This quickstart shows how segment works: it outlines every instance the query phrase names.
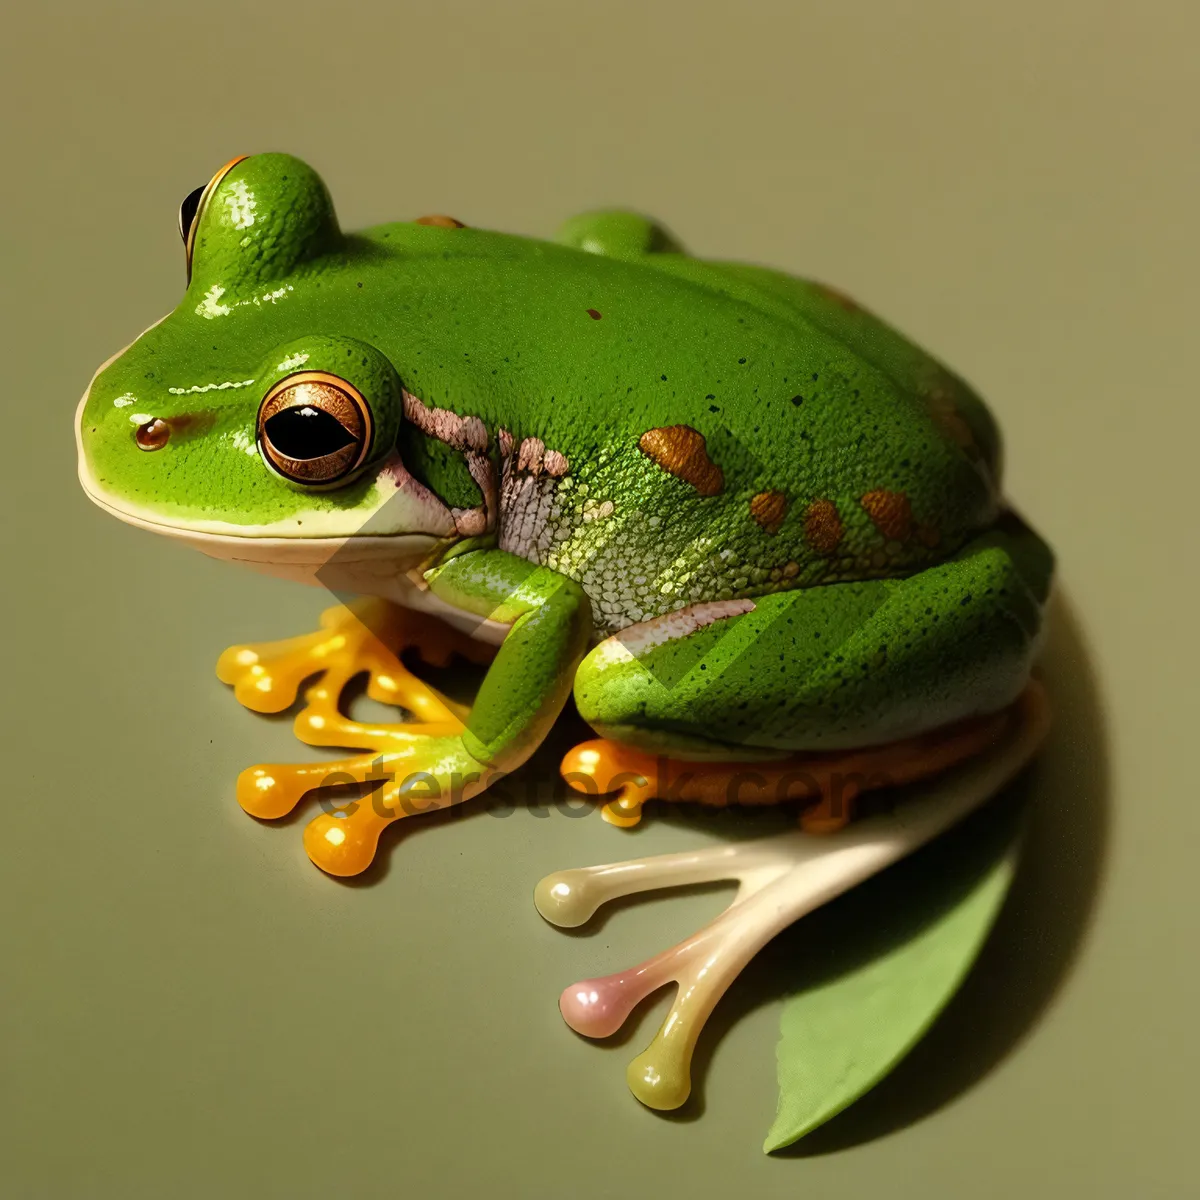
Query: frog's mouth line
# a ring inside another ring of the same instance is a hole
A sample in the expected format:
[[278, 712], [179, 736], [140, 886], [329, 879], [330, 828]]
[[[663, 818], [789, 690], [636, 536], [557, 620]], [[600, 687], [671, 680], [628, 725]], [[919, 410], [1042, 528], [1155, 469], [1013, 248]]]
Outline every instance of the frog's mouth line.
[[436, 614], [479, 640], [498, 644], [509, 630], [506, 625], [455, 610], [439, 599], [423, 585], [419, 569], [434, 556], [445, 540], [422, 534], [301, 538], [278, 538], [216, 534], [152, 521], [119, 508], [90, 488], [81, 466], [80, 477], [89, 498], [99, 507], [127, 524], [184, 542], [213, 558], [230, 561], [276, 577], [323, 587], [344, 601], [348, 595], [375, 595], [407, 608]]
[[213, 557], [259, 565], [270, 564], [321, 567], [334, 558], [350, 566], [385, 559], [395, 571], [397, 563], [412, 560], [418, 563], [428, 558], [444, 540], [426, 534], [398, 534], [290, 537], [263, 536], [256, 533], [217, 533], [144, 517], [113, 502], [93, 488], [81, 469], [80, 480], [85, 492], [94, 504], [126, 524], [187, 543]]
[[275, 537], [256, 534], [219, 533], [151, 519], [113, 502], [93, 486], [81, 461], [79, 472], [80, 481], [89, 499], [106, 512], [127, 524], [189, 544], [211, 557], [233, 561], [264, 569], [278, 568], [278, 573], [293, 578], [298, 572], [314, 575], [325, 566], [332, 570], [369, 568], [372, 564], [385, 565], [390, 575], [416, 568], [431, 557], [443, 540], [424, 534], [358, 535], [301, 537]]

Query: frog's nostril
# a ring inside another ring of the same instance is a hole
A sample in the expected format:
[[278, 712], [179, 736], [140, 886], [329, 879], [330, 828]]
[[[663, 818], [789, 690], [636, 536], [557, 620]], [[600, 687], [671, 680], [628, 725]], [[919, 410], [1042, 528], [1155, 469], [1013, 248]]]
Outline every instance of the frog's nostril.
[[137, 427], [135, 434], [135, 442], [142, 451], [152, 451], [160, 449], [167, 444], [170, 436], [170, 429], [166, 422], [158, 418], [154, 418]]

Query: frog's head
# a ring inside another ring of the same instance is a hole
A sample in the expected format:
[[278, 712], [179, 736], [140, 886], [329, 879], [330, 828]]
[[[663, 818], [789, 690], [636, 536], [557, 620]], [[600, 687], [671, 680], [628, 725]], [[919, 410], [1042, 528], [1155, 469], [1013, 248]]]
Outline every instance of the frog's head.
[[179, 214], [189, 282], [182, 304], [97, 371], [78, 409], [79, 478], [91, 499], [124, 521], [190, 542], [211, 555], [239, 560], [289, 577], [310, 578], [329, 563], [320, 580], [332, 587], [373, 592], [372, 580], [417, 568], [456, 529], [451, 511], [407, 473], [395, 448], [405, 396], [394, 364], [374, 345], [348, 262], [354, 257], [353, 244], [340, 233], [329, 195], [316, 173], [289, 155], [267, 154], [232, 161], [184, 201]]

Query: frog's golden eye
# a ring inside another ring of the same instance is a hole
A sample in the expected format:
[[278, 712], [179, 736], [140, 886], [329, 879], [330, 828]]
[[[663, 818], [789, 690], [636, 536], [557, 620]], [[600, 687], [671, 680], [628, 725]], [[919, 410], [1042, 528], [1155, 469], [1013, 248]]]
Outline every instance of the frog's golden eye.
[[264, 398], [258, 413], [257, 438], [261, 454], [275, 471], [290, 482], [312, 487], [326, 487], [345, 482], [365, 461], [372, 442], [373, 423], [371, 410], [360, 392], [343, 379], [326, 372], [314, 371], [291, 375], [277, 383]]
[[180, 206], [178, 216], [179, 233], [185, 245], [187, 276], [190, 283], [196, 230], [204, 207], [209, 198], [226, 174], [248, 156], [242, 155], [231, 160], [219, 169], [206, 185], [196, 188], [185, 197]]

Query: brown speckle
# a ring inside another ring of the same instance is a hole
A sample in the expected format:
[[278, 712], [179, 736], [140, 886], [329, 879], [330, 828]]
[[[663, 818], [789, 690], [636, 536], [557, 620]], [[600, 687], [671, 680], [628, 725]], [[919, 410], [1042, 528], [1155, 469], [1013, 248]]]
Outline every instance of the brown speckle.
[[767, 491], [756, 494], [750, 501], [750, 511], [753, 518], [770, 536], [777, 533], [785, 517], [788, 505], [787, 498], [784, 493], [777, 491]]
[[586, 311], [590, 318], [594, 320], [599, 320], [602, 318], [602, 314], [595, 309], [589, 308]]
[[722, 491], [724, 484], [723, 472], [708, 456], [705, 439], [699, 432], [686, 424], [647, 430], [638, 441], [639, 449], [666, 471], [692, 485], [701, 496], [714, 496]]
[[545, 446], [541, 439], [533, 437], [523, 439], [519, 447], [517, 455], [517, 470], [528, 471], [536, 477], [541, 474], [544, 466]]
[[438, 214], [419, 217], [415, 223], [419, 225], [447, 229], [460, 229], [466, 227], [464, 223], [450, 216]]
[[815, 552], [822, 555], [830, 555], [836, 550], [841, 541], [844, 530], [836, 505], [827, 499], [818, 499], [811, 502], [805, 512], [804, 525], [806, 540]]
[[917, 538], [923, 545], [931, 549], [935, 548], [940, 542], [941, 538], [940, 531], [934, 523], [918, 523], [914, 531]]
[[464, 419], [460, 427], [459, 436], [464, 449], [470, 450], [481, 453], [487, 450], [489, 440], [486, 427], [480, 417], [471, 416]]
[[910, 501], [904, 493], [896, 492], [881, 489], [866, 493], [861, 498], [860, 503], [877, 529], [886, 539], [901, 542], [907, 541], [912, 531], [912, 514]]
[[818, 294], [846, 312], [856, 313], [862, 311], [861, 306], [852, 298], [838, 289], [826, 284], [817, 283], [813, 285]]
[[487, 526], [487, 518], [482, 505], [470, 509], [452, 508], [451, 512], [457, 533], [461, 536], [468, 537], [480, 536], [486, 532]]
[[406, 419], [427, 434], [459, 450], [481, 452], [486, 450], [488, 442], [487, 430], [480, 418], [472, 416], [464, 418], [449, 410], [426, 406], [422, 400], [402, 388], [402, 399]]
[[952, 393], [943, 389], [936, 389], [927, 398], [927, 405], [930, 417], [938, 428], [958, 446], [969, 453], [978, 453], [978, 448], [969, 426], [958, 410]]

